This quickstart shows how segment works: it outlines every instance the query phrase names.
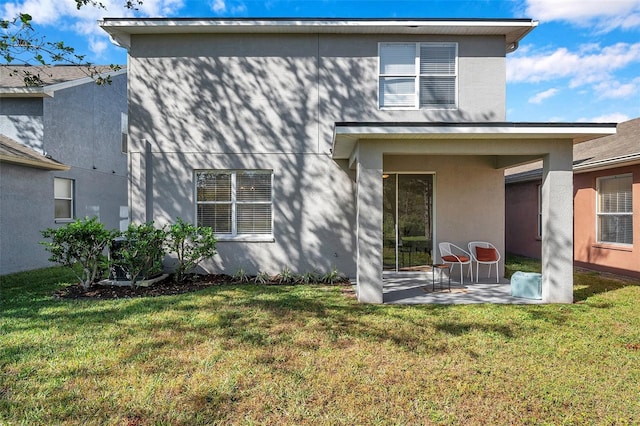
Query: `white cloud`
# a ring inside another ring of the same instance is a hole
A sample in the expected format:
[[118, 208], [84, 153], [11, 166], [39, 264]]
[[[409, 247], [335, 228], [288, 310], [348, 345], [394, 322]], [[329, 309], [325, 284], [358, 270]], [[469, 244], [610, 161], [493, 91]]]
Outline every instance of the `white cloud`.
[[55, 26], [61, 29], [70, 29], [81, 35], [95, 35], [107, 38], [107, 34], [98, 27], [97, 20], [107, 16], [117, 16], [122, 17], [135, 16], [165, 16], [177, 13], [184, 5], [184, 0], [145, 0], [136, 12], [125, 8], [122, 0], [100, 0], [105, 8], [99, 8], [88, 5], [78, 10], [74, 0], [27, 0], [4, 3], [0, 8], [0, 14], [6, 19], [15, 17], [20, 13], [27, 13], [32, 16], [34, 25]]
[[244, 3], [240, 2], [239, 3], [233, 6], [231, 10], [232, 14], [236, 15], [245, 14], [247, 11], [247, 7]]
[[542, 103], [542, 101], [554, 96], [558, 91], [558, 89], [554, 88], [552, 88], [545, 91], [541, 92], [540, 92], [535, 95], [528, 100], [529, 103], [538, 104]]
[[154, 17], [166, 17], [174, 14], [184, 7], [184, 0], [144, 0], [142, 5], [139, 6], [139, 14], [143, 16]]
[[637, 29], [640, 23], [640, 0], [609, 0], [605, 2], [601, 0], [526, 0], [526, 15], [544, 22], [555, 20], [569, 22], [580, 26], [591, 27], [601, 32], [608, 32], [617, 28], [628, 29]]
[[625, 43], [619, 43], [603, 47], [598, 50], [592, 45], [588, 45], [588, 49], [583, 51], [579, 48], [577, 52], [573, 52], [563, 47], [550, 52], [532, 53], [526, 56], [509, 57], [507, 61], [507, 81], [511, 83], [524, 82], [535, 83], [563, 78], [569, 78], [569, 87], [574, 88], [589, 84], [611, 80], [613, 72], [624, 68], [634, 63], [640, 62], [640, 43], [631, 44]]
[[92, 37], [89, 42], [89, 48], [91, 51], [96, 57], [100, 57], [103, 53], [108, 47], [108, 43], [102, 39], [98, 39], [94, 37]]
[[614, 80], [604, 81], [594, 85], [594, 90], [600, 99], [617, 99], [635, 96], [640, 97], [640, 76], [628, 82], [624, 83], [619, 81]]
[[588, 118], [583, 117], [578, 119], [577, 122], [589, 122], [612, 123], [618, 123], [630, 120], [630, 117], [623, 113], [611, 113], [609, 114], [601, 115], [596, 117]]
[[211, 5], [212, 10], [216, 13], [218, 14], [223, 13], [226, 9], [226, 5], [225, 0], [214, 0]]
[[246, 5], [241, 1], [236, 1], [236, 2], [224, 0], [212, 0], [211, 7], [213, 12], [219, 15], [225, 14], [227, 12], [232, 15], [237, 15], [246, 13], [247, 9]]
[[[107, 16], [112, 17], [151, 16], [158, 17], [178, 14], [179, 10], [184, 6], [184, 0], [144, 0], [138, 11], [125, 8], [123, 0], [99, 0], [106, 8], [100, 8], [87, 5], [78, 10], [74, 0], [25, 0], [23, 1], [12, 1], [0, 4], [0, 15], [5, 19], [12, 19], [20, 13], [29, 13], [32, 17], [35, 30], [39, 35], [46, 34], [47, 27], [62, 31], [68, 31], [76, 34], [85, 39], [86, 44], [85, 51], [78, 50], [78, 43], [65, 41], [67, 45], [75, 45], [78, 54], [93, 53], [93, 57], [86, 56], [89, 61], [94, 62], [104, 55], [111, 43], [108, 34], [99, 27], [97, 21]], [[59, 41], [47, 38], [46, 41]]]

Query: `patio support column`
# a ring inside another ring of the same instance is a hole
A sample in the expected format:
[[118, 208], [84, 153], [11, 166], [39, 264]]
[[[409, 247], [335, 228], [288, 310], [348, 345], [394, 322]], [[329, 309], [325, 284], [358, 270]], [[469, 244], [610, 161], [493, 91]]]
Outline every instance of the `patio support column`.
[[543, 164], [543, 175], [541, 192], [542, 200], [542, 297], [543, 303], [573, 303], [573, 173], [572, 169], [573, 153], [573, 144], [571, 140], [559, 140], [554, 150], [544, 157]]
[[382, 174], [382, 152], [375, 149], [367, 149], [367, 145], [361, 142], [358, 148], [357, 163], [356, 192], [357, 202], [356, 222], [357, 226], [356, 234], [357, 262], [357, 296], [359, 301], [365, 303], [383, 303], [383, 278], [382, 251], [383, 247], [382, 228], [382, 209], [383, 205]]

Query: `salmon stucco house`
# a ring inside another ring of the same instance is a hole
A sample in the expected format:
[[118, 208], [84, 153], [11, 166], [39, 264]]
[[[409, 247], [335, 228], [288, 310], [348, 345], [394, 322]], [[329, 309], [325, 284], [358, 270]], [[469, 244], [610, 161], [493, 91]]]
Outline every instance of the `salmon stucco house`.
[[[575, 145], [574, 150], [574, 180], [573, 184], [574, 216], [574, 262], [576, 266], [640, 278], [640, 117], [618, 124], [617, 134]], [[509, 252], [540, 259], [541, 249], [541, 235], [539, 199], [542, 171], [542, 163], [536, 162], [506, 170], [506, 247]]]
[[417, 262], [439, 262], [438, 243], [444, 241], [462, 245], [474, 240], [492, 241], [502, 254], [505, 248], [504, 169], [540, 159], [544, 162], [542, 201], [544, 234], [542, 238], [543, 302], [572, 302], [572, 147], [576, 143], [614, 133], [615, 124], [505, 123], [506, 57], [538, 23], [528, 19], [150, 19], [106, 18], [99, 23], [114, 41], [128, 50], [130, 165], [130, 208], [133, 222], [169, 223], [179, 217], [213, 228], [219, 239], [219, 255], [207, 266], [230, 273], [237, 270], [278, 272], [286, 267], [297, 272], [337, 269], [356, 279], [358, 300], [368, 303], [383, 303], [384, 270], [397, 271]]

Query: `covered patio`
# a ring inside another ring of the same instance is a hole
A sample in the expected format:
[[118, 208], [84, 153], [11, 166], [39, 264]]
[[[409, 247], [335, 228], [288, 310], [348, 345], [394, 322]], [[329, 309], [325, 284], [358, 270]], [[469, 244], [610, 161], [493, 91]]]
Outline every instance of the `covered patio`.
[[383, 303], [388, 304], [479, 304], [483, 303], [504, 304], [542, 304], [543, 300], [512, 297], [509, 279], [500, 278], [500, 282], [496, 283], [494, 278], [480, 277], [477, 283], [465, 279], [462, 285], [455, 275], [452, 278], [450, 291], [447, 284], [443, 285], [439, 283], [432, 285], [432, 272], [426, 272], [419, 274], [384, 274], [383, 281]]
[[[431, 174], [433, 185], [433, 225], [429, 239], [430, 263], [442, 263], [437, 248], [439, 242], [447, 241], [463, 247], [470, 241], [491, 241], [503, 256], [505, 235], [504, 216], [504, 168], [543, 159], [543, 178], [541, 188], [542, 267], [542, 300], [535, 303], [573, 303], [573, 144], [615, 133], [616, 124], [588, 123], [448, 123], [352, 123], [335, 123], [332, 157], [337, 160], [348, 160], [349, 168], [356, 170], [356, 293], [359, 301], [365, 303], [528, 303], [522, 300], [511, 300], [508, 284], [475, 283], [450, 294], [425, 292], [419, 281], [430, 282], [429, 277], [403, 276], [396, 266], [395, 275], [385, 272], [385, 236], [383, 232], [384, 178], [390, 174]], [[499, 276], [504, 277], [504, 262], [498, 265]]]

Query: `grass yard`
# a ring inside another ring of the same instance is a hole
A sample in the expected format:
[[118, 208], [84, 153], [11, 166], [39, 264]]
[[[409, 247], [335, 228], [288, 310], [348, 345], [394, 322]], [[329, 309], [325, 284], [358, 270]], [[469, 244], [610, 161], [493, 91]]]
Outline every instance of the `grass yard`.
[[[1, 277], [0, 358], [0, 424], [17, 425], [98, 424], [102, 425], [295, 424], [331, 425], [440, 424], [505, 424], [628, 425], [640, 423], [640, 283], [576, 272], [574, 305], [468, 305], [382, 306], [362, 305], [343, 293], [344, 287], [304, 286], [218, 286], [192, 294], [120, 300], [55, 300], [51, 293], [74, 278], [62, 269], [53, 268]], [[537, 264], [521, 259], [509, 259], [509, 270], [535, 269]]]

